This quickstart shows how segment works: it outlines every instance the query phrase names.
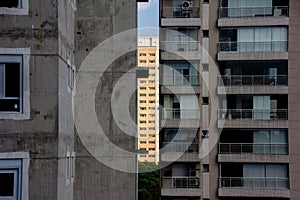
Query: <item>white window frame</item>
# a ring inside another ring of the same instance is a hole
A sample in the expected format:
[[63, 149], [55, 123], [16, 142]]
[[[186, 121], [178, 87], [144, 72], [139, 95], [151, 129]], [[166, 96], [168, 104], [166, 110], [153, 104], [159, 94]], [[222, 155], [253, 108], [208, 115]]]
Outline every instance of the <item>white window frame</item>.
[[12, 8], [4, 7], [0, 7], [0, 14], [9, 15], [28, 15], [29, 11], [29, 0], [19, 0], [19, 4], [18, 8]]
[[[19, 168], [20, 181], [20, 186], [18, 194], [19, 194], [18, 200], [29, 200], [29, 166], [30, 160], [29, 153], [27, 152], [12, 152], [8, 153], [0, 153], [0, 160], [9, 160], [13, 161], [11, 163], [12, 165], [8, 165], [10, 164], [10, 162], [8, 162], [3, 166], [0, 165], [0, 170], [1, 168], [2, 167], [4, 167], [8, 169], [13, 168]], [[19, 160], [21, 161], [21, 165], [16, 166], [14, 160]], [[5, 198], [5, 197], [1, 199], [1, 197], [0, 196], [0, 200], [5, 199], [12, 199], [10, 198]]]
[[0, 48], [0, 53], [1, 57], [7, 55], [8, 57], [13, 56], [22, 56], [22, 62], [20, 66], [21, 70], [20, 70], [22, 75], [21, 82], [21, 90], [22, 90], [20, 98], [20, 103], [22, 106], [22, 108], [21, 112], [0, 112], [0, 119], [10, 119], [19, 120], [30, 119], [30, 86], [29, 81], [30, 83], [29, 76], [29, 72], [30, 52], [30, 48]]

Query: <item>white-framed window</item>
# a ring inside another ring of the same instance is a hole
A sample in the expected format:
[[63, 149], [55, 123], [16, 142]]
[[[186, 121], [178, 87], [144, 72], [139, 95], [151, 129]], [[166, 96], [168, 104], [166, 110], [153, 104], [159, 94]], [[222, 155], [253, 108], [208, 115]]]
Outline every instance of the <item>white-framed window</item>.
[[29, 153], [21, 152], [14, 152], [12, 153], [0, 153], [0, 200], [17, 200], [28, 199], [28, 181], [29, 159]]
[[28, 0], [1, 0], [0, 3], [0, 14], [11, 15], [28, 15], [29, 9], [29, 4]]
[[29, 69], [30, 49], [26, 48], [0, 48], [0, 119], [13, 119], [17, 120], [28, 119], [30, 118], [30, 106], [29, 99], [30, 94], [29, 87]]

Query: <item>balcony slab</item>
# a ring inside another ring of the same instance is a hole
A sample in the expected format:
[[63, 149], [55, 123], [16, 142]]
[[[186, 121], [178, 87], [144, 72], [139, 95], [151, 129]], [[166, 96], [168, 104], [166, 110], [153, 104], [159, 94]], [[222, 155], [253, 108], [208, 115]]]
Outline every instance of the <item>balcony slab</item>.
[[259, 86], [253, 85], [255, 86], [223, 86], [225, 87], [220, 86], [218, 87], [217, 92], [219, 95], [232, 94], [288, 94], [288, 86], [278, 86], [280, 85], [274, 86]]
[[222, 18], [218, 19], [218, 27], [239, 27], [244, 26], [242, 27], [249, 26], [251, 27], [256, 26], [288, 26], [289, 24], [289, 18], [287, 17], [243, 17], [239, 18]]
[[231, 120], [219, 119], [218, 122], [218, 128], [280, 128], [288, 128], [288, 120], [255, 120], [249, 119]]
[[232, 52], [219, 52], [218, 55], [218, 61], [222, 61], [247, 60], [287, 60], [288, 58], [288, 52], [234, 52], [230, 51]]
[[185, 197], [199, 197], [201, 196], [201, 192], [200, 188], [162, 188], [161, 191], [161, 196], [168, 196]]
[[290, 198], [290, 190], [288, 189], [270, 189], [266, 188], [262, 189], [257, 188], [253, 189], [249, 188], [219, 188], [218, 191], [218, 195], [221, 197], [258, 197], [265, 198], [263, 197], [278, 198]]
[[161, 18], [161, 26], [164, 27], [176, 27], [185, 26], [183, 27], [189, 26], [193, 26], [200, 27], [201, 25], [201, 18]]
[[289, 156], [287, 155], [274, 155], [260, 154], [246, 153], [244, 154], [218, 154], [218, 162], [227, 162], [246, 163], [289, 163]]

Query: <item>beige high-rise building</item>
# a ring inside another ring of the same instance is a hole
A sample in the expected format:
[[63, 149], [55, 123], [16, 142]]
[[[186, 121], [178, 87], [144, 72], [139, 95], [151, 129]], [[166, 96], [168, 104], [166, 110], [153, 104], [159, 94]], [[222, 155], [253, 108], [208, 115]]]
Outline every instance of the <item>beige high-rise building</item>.
[[170, 161], [176, 160], [161, 170], [161, 200], [167, 200], [248, 200], [252, 199], [281, 200], [300, 200], [300, 149], [299, 145], [300, 137], [300, 67], [299, 39], [300, 31], [300, 1], [294, 0], [160, 0], [160, 26], [164, 29], [160, 31], [160, 102], [163, 107], [160, 112], [160, 146], [165, 148], [160, 151], [160, 162], [162, 166]]
[[138, 149], [146, 153], [138, 156], [139, 162], [153, 162], [157, 163], [159, 158], [159, 154], [158, 149], [159, 145], [158, 128], [158, 106], [159, 96], [158, 83], [159, 79], [158, 74], [158, 67], [159, 63], [158, 58], [159, 58], [158, 54], [159, 50], [158, 49], [159, 41], [157, 36], [155, 37], [140, 37], [138, 40], [138, 67], [146, 69], [149, 73], [148, 78], [138, 78], [138, 100], [137, 104], [138, 110]]

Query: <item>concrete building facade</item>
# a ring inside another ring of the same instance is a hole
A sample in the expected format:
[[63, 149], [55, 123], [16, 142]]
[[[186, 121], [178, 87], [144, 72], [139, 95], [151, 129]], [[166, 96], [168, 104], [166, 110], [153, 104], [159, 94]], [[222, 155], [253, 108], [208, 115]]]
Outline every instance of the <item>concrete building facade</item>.
[[138, 66], [142, 69], [148, 69], [149, 74], [148, 78], [139, 78], [138, 81], [137, 105], [138, 113], [137, 120], [138, 118], [138, 138], [139, 140], [138, 149], [147, 152], [147, 153], [143, 155], [139, 155], [139, 162], [153, 162], [158, 163], [159, 159], [159, 125], [158, 109], [159, 103], [159, 87], [158, 89], [159, 77], [158, 69], [159, 63], [159, 42], [158, 37], [139, 37], [138, 42]]
[[[299, 157], [299, 148], [296, 144], [299, 139], [299, 116], [298, 108], [300, 104], [298, 82], [299, 66], [299, 43], [296, 37], [299, 33], [300, 18], [297, 10], [300, 6], [299, 1], [293, 0], [280, 1], [272, 0], [253, 1], [235, 0], [224, 0], [216, 1], [208, 0], [192, 1], [160, 0], [160, 27], [165, 29], [161, 31], [160, 54], [160, 101], [164, 108], [161, 111], [160, 147], [169, 146], [161, 151], [160, 160], [162, 165], [171, 161], [181, 152], [185, 152], [176, 161], [161, 170], [161, 199], [165, 200], [182, 199], [186, 200], [205, 199], [299, 199], [298, 183], [300, 178], [298, 173]], [[207, 146], [209, 151], [208, 155], [203, 154]], [[191, 70], [193, 66], [198, 72]], [[173, 75], [173, 80], [167, 79]], [[183, 76], [186, 81], [181, 81]], [[197, 77], [196, 82], [193, 76]]]
[[[74, 80], [81, 64], [90, 51], [107, 38], [126, 30], [137, 28], [136, 1], [120, 0], [113, 1], [71, 0], [45, 0], [41, 1], [29, 0], [0, 1], [0, 128], [0, 199], [26, 200], [109, 199], [136, 199], [136, 175], [118, 171], [110, 168], [100, 163], [86, 150], [76, 132], [74, 125], [72, 106], [72, 100], [74, 93]], [[105, 85], [99, 85], [100, 93], [96, 96], [103, 101], [97, 103], [97, 107], [100, 114], [105, 108], [105, 115], [112, 115], [109, 106], [112, 87], [121, 75], [136, 66], [136, 51], [125, 55], [112, 63], [113, 70], [107, 73]], [[108, 135], [113, 142], [122, 148], [134, 150], [136, 141], [133, 137], [125, 137], [114, 122], [99, 114], [99, 120], [109, 125]], [[134, 105], [131, 112], [135, 113]]]

